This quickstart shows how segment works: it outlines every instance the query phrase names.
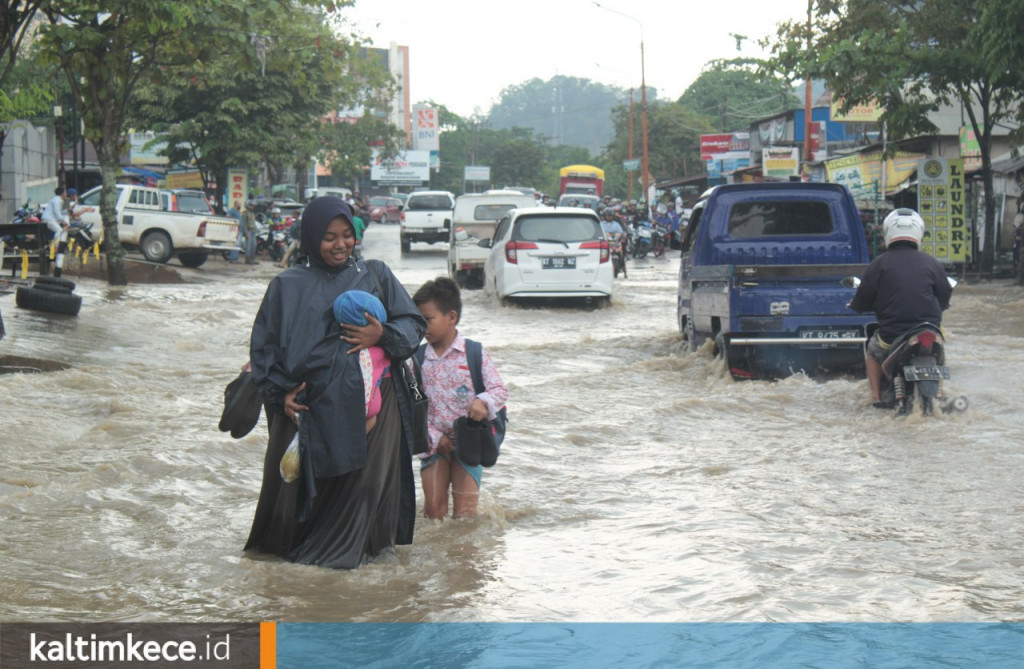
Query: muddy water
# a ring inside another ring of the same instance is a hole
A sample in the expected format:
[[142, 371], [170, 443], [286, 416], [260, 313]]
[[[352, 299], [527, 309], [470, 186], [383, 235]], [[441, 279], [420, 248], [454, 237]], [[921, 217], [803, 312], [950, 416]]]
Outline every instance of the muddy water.
[[[467, 293], [462, 331], [485, 342], [512, 391], [510, 432], [497, 467], [485, 473], [480, 519], [418, 524], [415, 545], [353, 572], [337, 572], [242, 556], [260, 480], [266, 426], [237, 441], [217, 431], [223, 389], [245, 359], [249, 326], [272, 270], [265, 264], [254, 271], [214, 260], [193, 275], [200, 283], [114, 289], [83, 279], [81, 316], [71, 319], [17, 310], [12, 295], [0, 296], [8, 337], [0, 342], [0, 354], [69, 362], [66, 372], [0, 375], [0, 616], [1, 620], [706, 621], [988, 621], [1024, 619], [1024, 442], [1019, 408], [1024, 405], [1024, 290], [1003, 285], [960, 286], [947, 320], [953, 392], [969, 395], [972, 408], [962, 415], [896, 420], [869, 408], [866, 382], [851, 379], [733, 383], [708, 350], [686, 354], [674, 325], [675, 259], [635, 263], [609, 308], [595, 311], [501, 307], [477, 293]], [[401, 256], [394, 226], [370, 227], [367, 254], [386, 260], [410, 290], [444, 270], [444, 249], [416, 244], [413, 255]]]

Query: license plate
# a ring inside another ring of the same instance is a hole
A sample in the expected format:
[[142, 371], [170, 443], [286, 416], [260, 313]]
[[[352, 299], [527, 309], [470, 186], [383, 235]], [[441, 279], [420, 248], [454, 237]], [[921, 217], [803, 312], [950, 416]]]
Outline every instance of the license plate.
[[650, 238], [652, 235], [651, 231], [647, 229], [643, 228], [642, 227], [639, 231], [639, 236], [642, 238]]
[[541, 265], [543, 269], [576, 269], [576, 257], [541, 257]]
[[903, 368], [904, 376], [908, 381], [917, 381], [950, 379], [950, 372], [948, 367], [942, 366], [906, 366]]
[[438, 233], [443, 233], [447, 232], [447, 228], [443, 228], [437, 228], [436, 231]]
[[838, 340], [856, 338], [861, 336], [860, 331], [856, 329], [803, 329], [799, 331], [799, 337], [803, 339], [819, 339]]

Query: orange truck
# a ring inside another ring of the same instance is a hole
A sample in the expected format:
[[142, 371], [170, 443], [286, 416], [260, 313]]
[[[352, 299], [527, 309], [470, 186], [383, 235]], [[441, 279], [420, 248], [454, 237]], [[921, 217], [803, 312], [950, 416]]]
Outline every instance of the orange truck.
[[571, 165], [560, 169], [560, 195], [594, 195], [601, 197], [603, 193], [604, 170], [594, 166], [586, 165]]

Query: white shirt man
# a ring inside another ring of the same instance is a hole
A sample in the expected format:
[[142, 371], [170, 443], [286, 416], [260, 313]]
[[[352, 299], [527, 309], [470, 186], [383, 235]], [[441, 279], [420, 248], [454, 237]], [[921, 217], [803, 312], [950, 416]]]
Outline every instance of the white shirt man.
[[58, 189], [54, 196], [44, 209], [42, 213], [42, 220], [53, 233], [55, 237], [59, 236], [60, 232], [68, 223], [68, 219], [67, 214], [64, 210], [65, 201], [63, 196], [64, 190]]

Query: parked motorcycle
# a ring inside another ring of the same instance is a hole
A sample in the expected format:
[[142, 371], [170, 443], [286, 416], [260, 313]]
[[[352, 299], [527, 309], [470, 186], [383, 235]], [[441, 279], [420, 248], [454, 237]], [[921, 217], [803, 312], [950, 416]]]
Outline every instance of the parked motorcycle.
[[[943, 382], [951, 378], [949, 367], [945, 365], [944, 337], [940, 327], [930, 323], [922, 323], [910, 329], [895, 341], [881, 365], [883, 373], [881, 400], [892, 403], [897, 415], [907, 415], [912, 412], [915, 399], [919, 402], [923, 415], [932, 415], [936, 406], [944, 413], [967, 410], [969, 403], [965, 396], [950, 398], [943, 393]], [[842, 282], [848, 287], [856, 288], [861, 281], [854, 276]], [[949, 277], [950, 284], [954, 286], [958, 283]]]

